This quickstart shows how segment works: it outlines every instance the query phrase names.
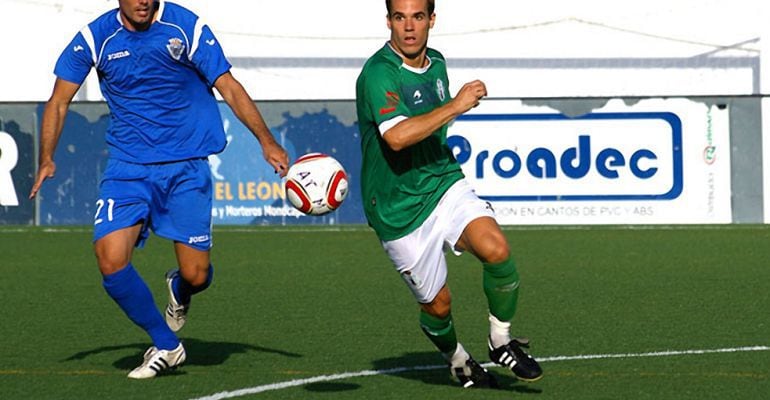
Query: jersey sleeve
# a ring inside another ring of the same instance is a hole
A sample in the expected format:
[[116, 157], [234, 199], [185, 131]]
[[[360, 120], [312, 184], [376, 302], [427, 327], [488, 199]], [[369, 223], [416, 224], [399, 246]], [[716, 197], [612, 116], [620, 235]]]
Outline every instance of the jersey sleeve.
[[94, 63], [94, 56], [92, 47], [87, 42], [81, 30], [73, 39], [63, 51], [58, 59], [54, 69], [54, 74], [61, 79], [78, 84], [82, 84], [88, 75]]
[[193, 47], [190, 56], [191, 61], [206, 80], [209, 86], [213, 86], [215, 81], [223, 74], [230, 70], [232, 66], [226, 58], [219, 42], [214, 35], [210, 28], [199, 19], [196, 24], [193, 41]]
[[397, 68], [383, 63], [378, 65], [373, 65], [368, 72], [363, 83], [364, 85], [362, 93], [373, 117], [375, 124], [379, 126], [383, 122], [399, 116], [408, 117], [410, 116], [409, 110], [401, 98], [401, 94], [399, 76]]

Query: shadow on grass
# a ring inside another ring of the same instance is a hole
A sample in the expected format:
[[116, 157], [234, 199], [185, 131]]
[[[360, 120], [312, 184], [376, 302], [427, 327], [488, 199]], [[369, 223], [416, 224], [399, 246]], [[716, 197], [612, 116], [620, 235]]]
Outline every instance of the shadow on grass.
[[[418, 353], [406, 353], [400, 356], [376, 360], [372, 363], [377, 371], [386, 371], [387, 375], [395, 376], [401, 378], [420, 381], [426, 384], [454, 386], [461, 387], [458, 383], [451, 378], [449, 371], [442, 357], [436, 352], [422, 352]], [[497, 380], [499, 386], [497, 390], [510, 391], [525, 394], [539, 394], [543, 391], [518, 380], [506, 371], [500, 368], [491, 368], [490, 372]], [[479, 360], [480, 363], [485, 361]]]
[[[223, 364], [231, 355], [252, 352], [270, 353], [292, 358], [299, 358], [303, 355], [282, 350], [241, 343], [227, 342], [214, 342], [188, 338], [182, 340], [187, 354], [185, 365], [210, 366]], [[130, 349], [137, 349], [137, 354], [120, 358], [112, 364], [118, 369], [125, 370], [134, 368], [140, 363], [143, 355], [148, 347], [148, 343], [135, 343], [126, 345], [106, 346], [77, 353], [63, 360], [70, 361], [81, 360], [93, 355], [115, 351]]]
[[355, 390], [360, 389], [361, 386], [357, 384], [340, 382], [319, 382], [315, 383], [304, 385], [304, 389], [310, 392], [322, 392], [320, 393], [329, 392], [339, 392]]

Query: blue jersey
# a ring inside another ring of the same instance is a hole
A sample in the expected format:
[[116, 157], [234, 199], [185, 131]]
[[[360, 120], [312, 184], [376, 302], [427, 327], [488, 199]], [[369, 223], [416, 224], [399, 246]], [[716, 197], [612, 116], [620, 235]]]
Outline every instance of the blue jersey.
[[102, 93], [111, 111], [111, 122], [106, 138], [111, 158], [142, 164], [177, 161], [203, 157], [222, 151], [226, 144], [222, 121], [212, 87], [216, 79], [231, 68], [211, 30], [192, 12], [174, 3], [158, 0], [159, 10], [155, 21], [146, 31], [129, 31], [122, 23], [118, 9], [111, 10], [96, 19], [81, 30], [59, 57], [54, 72], [57, 77], [81, 85], [92, 68], [96, 67]]

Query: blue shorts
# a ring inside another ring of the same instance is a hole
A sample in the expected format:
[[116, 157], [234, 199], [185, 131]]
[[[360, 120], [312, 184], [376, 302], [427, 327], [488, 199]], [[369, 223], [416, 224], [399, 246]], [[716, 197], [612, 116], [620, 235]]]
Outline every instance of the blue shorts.
[[150, 228], [157, 235], [174, 241], [183, 243], [198, 250], [207, 251], [211, 248], [211, 229], [212, 185], [210, 169], [207, 159], [196, 159], [160, 164], [136, 164], [110, 159], [101, 181], [94, 222], [94, 242], [114, 231], [130, 227], [142, 222], [143, 224], [136, 246], [141, 247], [149, 235]]

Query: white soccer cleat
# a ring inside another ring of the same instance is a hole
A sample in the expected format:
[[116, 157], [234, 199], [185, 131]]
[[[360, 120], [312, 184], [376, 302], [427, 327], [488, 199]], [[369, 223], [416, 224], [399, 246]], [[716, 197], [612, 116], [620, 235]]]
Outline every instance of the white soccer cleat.
[[154, 346], [150, 347], [145, 353], [143, 357], [144, 361], [141, 365], [133, 370], [128, 374], [128, 378], [137, 379], [146, 379], [155, 377], [161, 371], [175, 368], [181, 364], [186, 360], [186, 353], [184, 348], [181, 343], [175, 350], [159, 350]]
[[[190, 305], [189, 304], [180, 304], [175, 297], [172, 285], [173, 280], [179, 275], [178, 269], [171, 269], [166, 274], [166, 279], [169, 295], [169, 300], [165, 312], [165, 320], [167, 324], [172, 331], [177, 332], [183, 327], [186, 322], [188, 310]], [[180, 276], [179, 279], [183, 279]]]

